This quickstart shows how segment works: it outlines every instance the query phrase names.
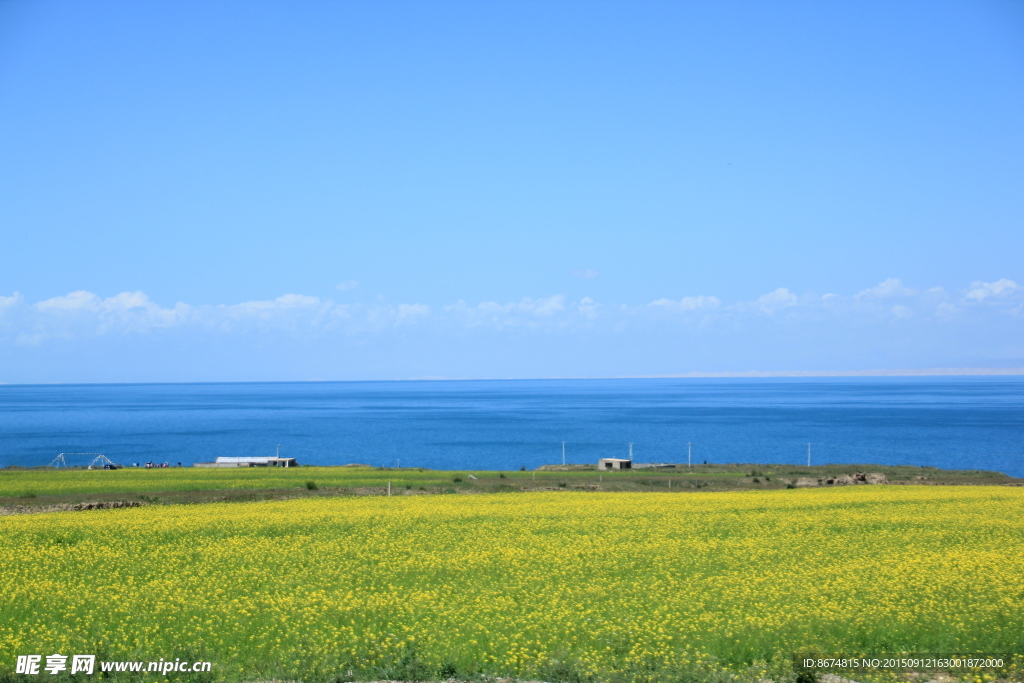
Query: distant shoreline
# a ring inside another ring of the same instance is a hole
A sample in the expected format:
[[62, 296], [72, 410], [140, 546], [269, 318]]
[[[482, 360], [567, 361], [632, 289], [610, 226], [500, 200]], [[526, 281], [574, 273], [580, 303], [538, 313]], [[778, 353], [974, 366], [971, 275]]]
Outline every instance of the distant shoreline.
[[791, 377], [795, 378], [806, 377], [914, 377], [967, 376], [1024, 376], [1024, 368], [1010, 368], [1006, 369], [990, 368], [932, 368], [930, 369], [900, 369], [888, 370], [882, 369], [843, 371], [750, 371], [728, 372], [696, 372], [673, 375], [660, 375], [637, 377], [638, 378], [757, 378]]
[[639, 375], [585, 376], [561, 376], [524, 378], [504, 377], [493, 377], [485, 378], [429, 376], [390, 380], [305, 380], [311, 382], [335, 382], [412, 381], [416, 382], [437, 381], [537, 381], [582, 380], [649, 379], [679, 379], [726, 378], [749, 379], [766, 378], [818, 378], [895, 377], [1024, 377], [1024, 367], [1017, 368], [943, 368], [844, 370], [807, 370], [763, 371], [759, 370], [737, 371], [695, 372], [672, 374]]

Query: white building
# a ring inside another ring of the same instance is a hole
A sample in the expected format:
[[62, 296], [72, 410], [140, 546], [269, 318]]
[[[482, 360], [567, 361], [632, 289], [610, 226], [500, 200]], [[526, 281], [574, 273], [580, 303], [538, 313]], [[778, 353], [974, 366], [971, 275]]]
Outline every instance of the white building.
[[624, 470], [632, 468], [632, 461], [627, 459], [607, 458], [598, 459], [598, 470]]
[[298, 466], [296, 458], [283, 458], [270, 456], [266, 457], [234, 456], [222, 456], [216, 458], [215, 462], [209, 463], [194, 463], [195, 467], [219, 468], [236, 467], [294, 467]]

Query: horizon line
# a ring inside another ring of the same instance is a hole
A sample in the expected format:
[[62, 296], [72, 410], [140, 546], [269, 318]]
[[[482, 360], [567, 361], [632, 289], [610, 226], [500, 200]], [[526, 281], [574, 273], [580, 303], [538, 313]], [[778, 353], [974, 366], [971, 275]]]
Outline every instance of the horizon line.
[[243, 384], [375, 382], [475, 381], [540, 381], [563, 380], [638, 379], [686, 379], [717, 378], [755, 379], [763, 378], [894, 377], [961, 377], [976, 376], [995, 377], [1000, 376], [1015, 377], [1024, 376], [1024, 367], [1012, 368], [940, 368], [906, 369], [761, 371], [757, 370], [742, 371], [694, 372], [676, 374], [642, 375], [535, 377], [526, 378], [504, 377], [456, 377], [430, 376], [384, 379], [355, 379], [255, 380], [130, 381], [54, 382], [0, 382], [0, 386], [52, 386], [194, 384]]

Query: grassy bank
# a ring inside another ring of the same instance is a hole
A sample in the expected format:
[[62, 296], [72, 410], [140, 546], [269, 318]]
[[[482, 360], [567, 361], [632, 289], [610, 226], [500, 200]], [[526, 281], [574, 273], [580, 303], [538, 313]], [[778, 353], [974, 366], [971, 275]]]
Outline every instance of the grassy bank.
[[1017, 481], [999, 473], [979, 471], [955, 471], [904, 466], [888, 467], [873, 465], [825, 465], [809, 467], [786, 465], [700, 465], [622, 472], [598, 472], [594, 466], [545, 466], [536, 471], [456, 471], [352, 467], [246, 468], [218, 469], [191, 468], [98, 470], [37, 468], [0, 470], [0, 508], [25, 508], [93, 501], [133, 499], [151, 503], [178, 503], [346, 495], [379, 495], [385, 493], [390, 482], [393, 495], [508, 492], [527, 490], [653, 491], [674, 492], [782, 489], [799, 478], [823, 479], [857, 471], [882, 472], [891, 482], [921, 484], [1002, 484]]
[[1024, 489], [1004, 487], [861, 487], [713, 493], [510, 493], [487, 496], [355, 497], [162, 507], [1, 517], [0, 675], [9, 673], [17, 654], [94, 653], [110, 660], [209, 659], [216, 679], [321, 681], [503, 676], [560, 681], [646, 682], [721, 679], [735, 673], [741, 680], [793, 678], [788, 659], [793, 652], [1023, 652], [1024, 629]]

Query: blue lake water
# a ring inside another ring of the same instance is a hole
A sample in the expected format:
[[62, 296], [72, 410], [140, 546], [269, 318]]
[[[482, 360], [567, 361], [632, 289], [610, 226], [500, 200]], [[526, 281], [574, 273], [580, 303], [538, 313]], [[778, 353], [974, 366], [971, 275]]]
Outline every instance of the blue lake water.
[[[152, 461], [189, 464], [225, 455], [273, 455], [276, 450], [305, 464], [335, 465], [353, 462], [444, 469], [516, 469], [561, 461], [563, 440], [569, 463], [590, 463], [601, 457], [625, 457], [632, 441], [635, 462], [686, 462], [688, 442], [695, 462], [805, 463], [810, 442], [813, 464], [846, 463], [904, 464], [996, 470], [1024, 477], [1024, 378], [832, 378], [828, 379], [695, 379], [486, 381], [0, 386], [0, 466], [47, 464], [60, 452], [101, 452], [120, 463]], [[86, 464], [87, 456], [72, 456], [69, 464]]]

